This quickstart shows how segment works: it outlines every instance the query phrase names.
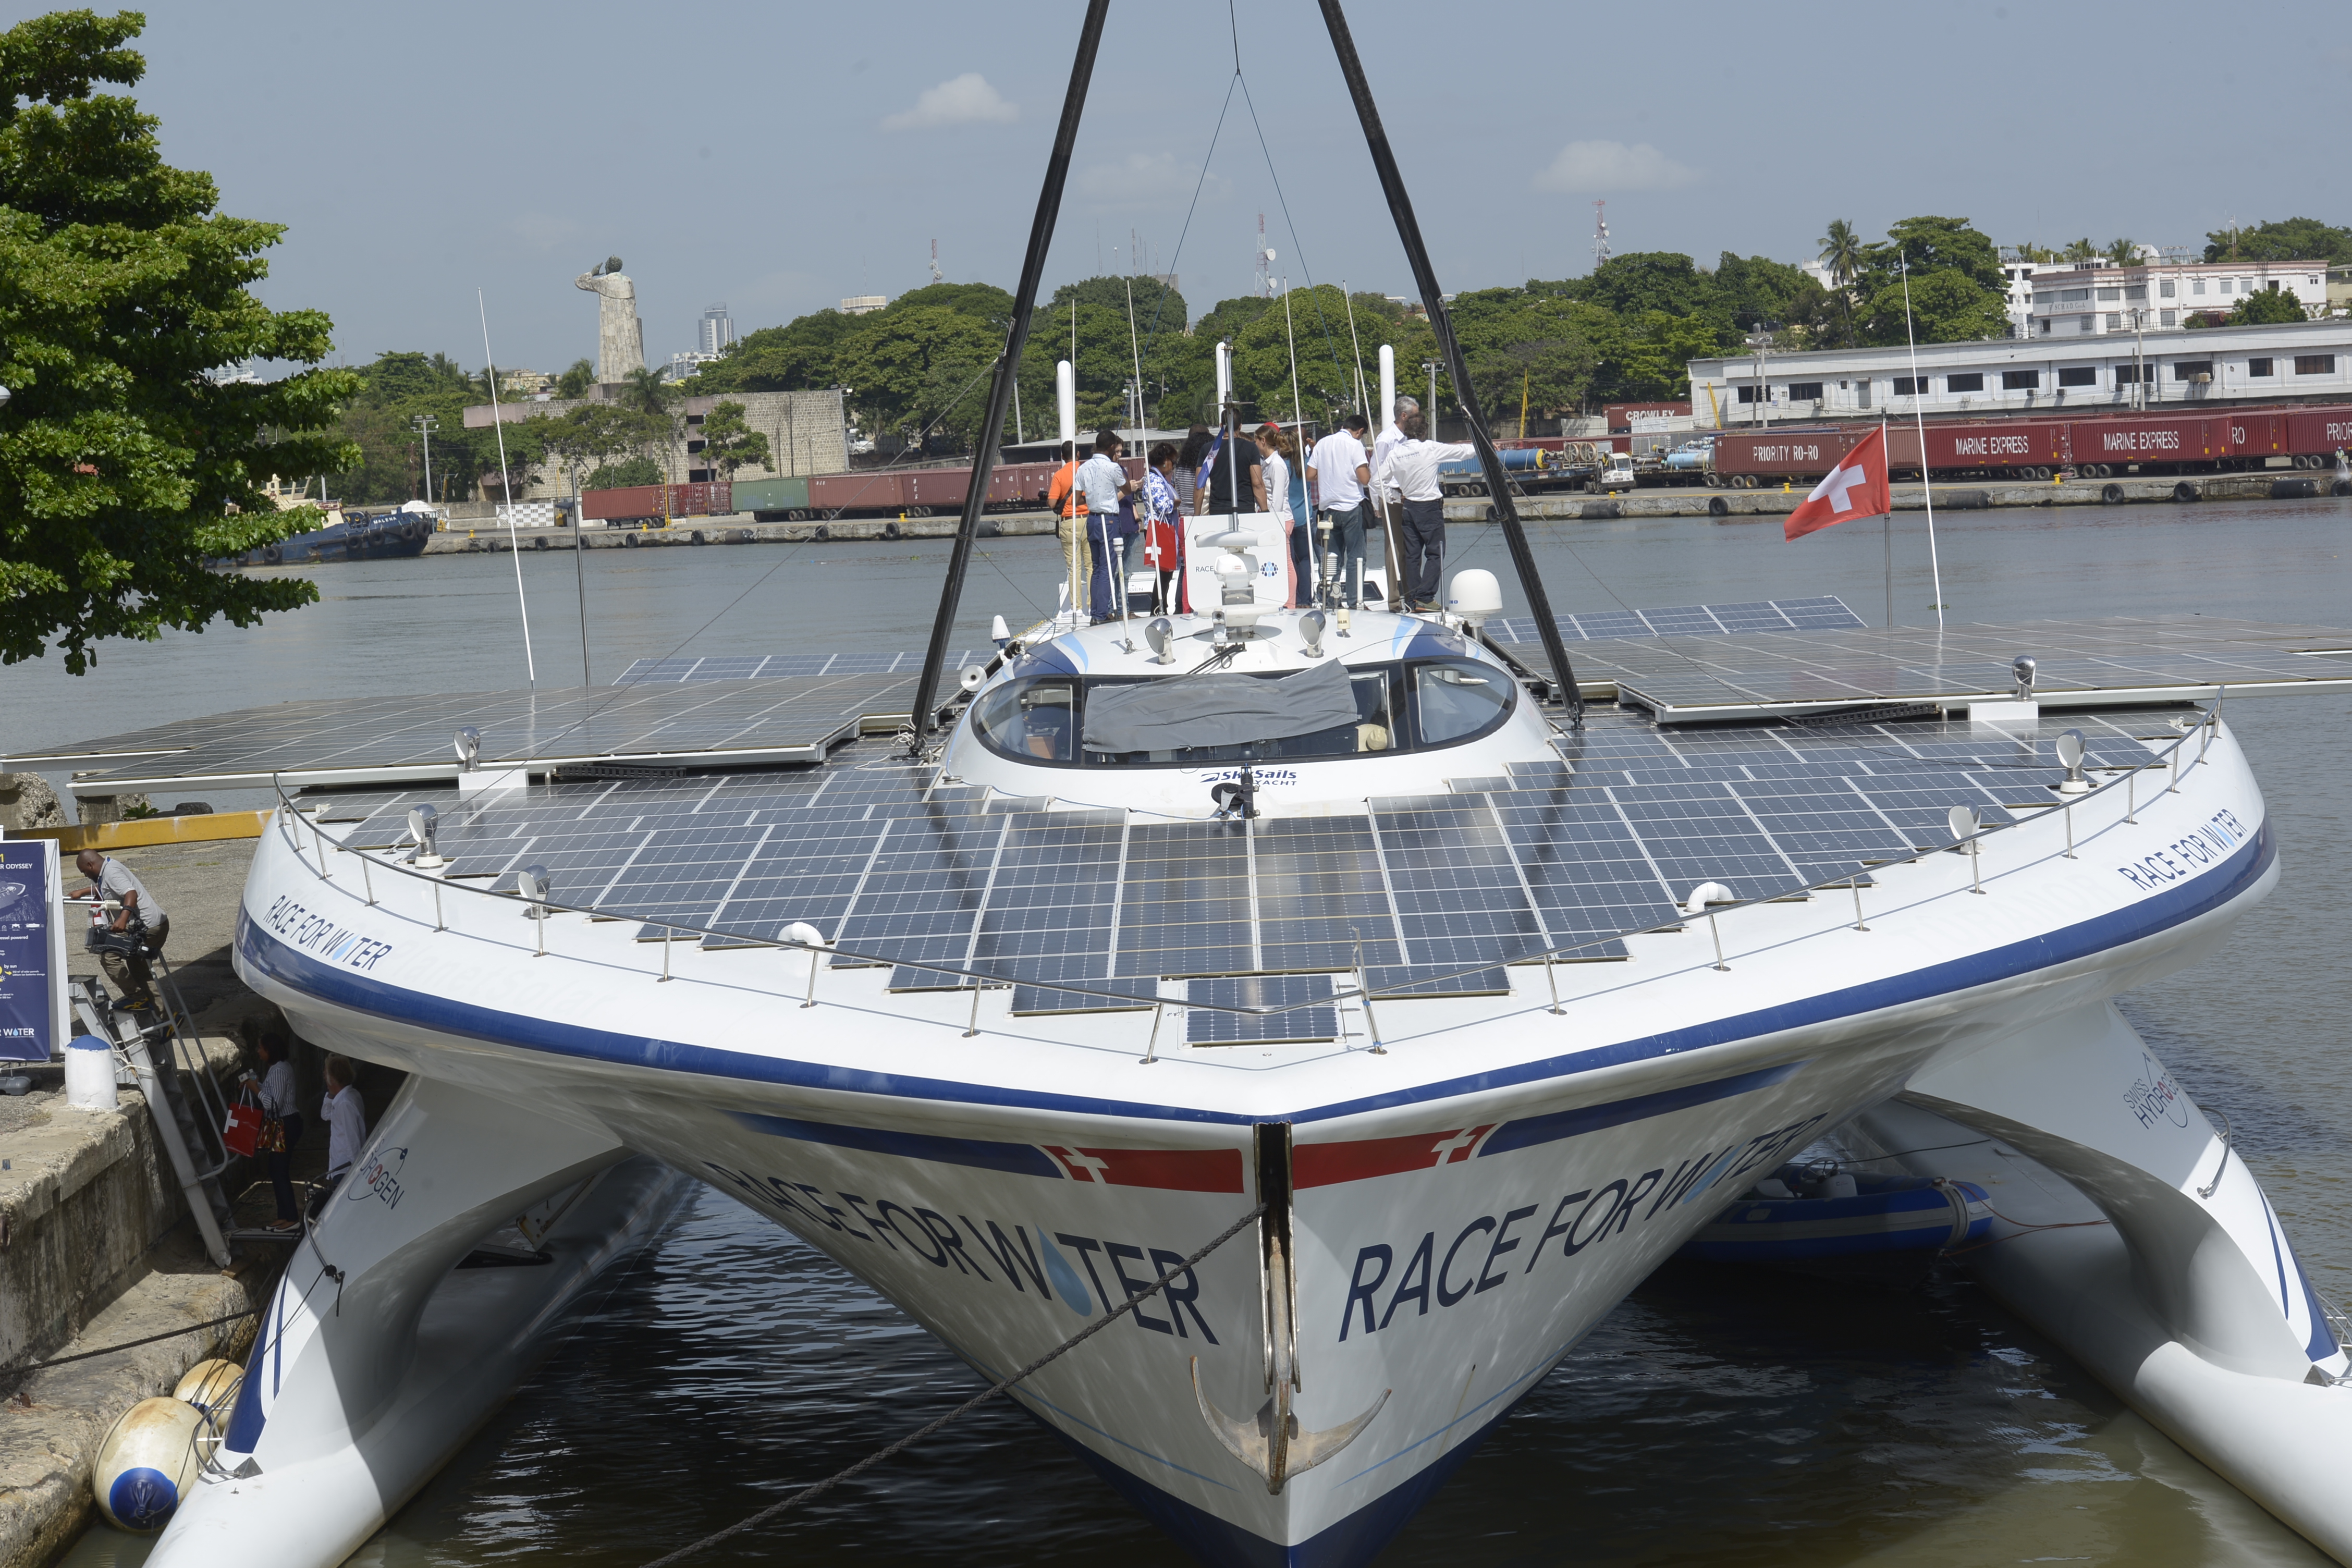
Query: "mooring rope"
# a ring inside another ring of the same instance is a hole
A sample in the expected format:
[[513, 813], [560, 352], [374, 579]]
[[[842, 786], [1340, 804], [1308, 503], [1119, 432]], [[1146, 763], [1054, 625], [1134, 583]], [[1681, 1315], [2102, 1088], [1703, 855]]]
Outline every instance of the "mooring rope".
[[1027, 1365], [925, 1426], [834, 1475], [807, 1487], [772, 1506], [646, 1564], [645, 1568], [667, 1568], [728, 1539], [759, 1526], [883, 1462], [1026, 1379], [1135, 1309], [1171, 1282], [1186, 1274], [1202, 1260], [1259, 1217], [1266, 1206], [1262, 1204], [1244, 1214], [1206, 1245], [1104, 1316]]

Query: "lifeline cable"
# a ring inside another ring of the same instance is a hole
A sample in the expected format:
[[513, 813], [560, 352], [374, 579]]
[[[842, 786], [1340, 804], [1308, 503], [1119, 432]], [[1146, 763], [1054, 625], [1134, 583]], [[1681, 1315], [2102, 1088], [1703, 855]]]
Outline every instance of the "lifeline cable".
[[1043, 1356], [922, 1427], [831, 1477], [805, 1488], [765, 1510], [646, 1564], [645, 1568], [667, 1568], [713, 1545], [759, 1525], [876, 1466], [1024, 1380], [1134, 1309], [1214, 1251], [1266, 1211], [1263, 1202], [1238, 1218], [1216, 1237], [1140, 1291]]

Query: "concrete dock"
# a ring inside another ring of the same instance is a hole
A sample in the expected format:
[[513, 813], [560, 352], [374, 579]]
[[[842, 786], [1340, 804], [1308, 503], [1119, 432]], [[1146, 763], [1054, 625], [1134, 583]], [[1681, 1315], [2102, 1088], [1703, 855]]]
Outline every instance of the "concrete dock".
[[[2183, 505], [2203, 500], [2323, 499], [2333, 494], [2336, 481], [2327, 473], [2263, 470], [2232, 474], [2060, 479], [2043, 482], [1937, 483], [1933, 498], [1937, 511], [2144, 504]], [[859, 518], [803, 522], [761, 521], [751, 512], [719, 517], [675, 519], [667, 528], [587, 528], [581, 538], [587, 549], [623, 549], [724, 544], [935, 539], [953, 537], [960, 521], [955, 515]], [[1786, 514], [1805, 498], [1809, 485], [1785, 489], [1652, 488], [1606, 496], [1545, 491], [1519, 498], [1518, 513], [1528, 521], [1574, 521], [1649, 517], [1748, 518]], [[509, 549], [508, 535], [490, 521], [456, 522], [428, 540], [424, 553], [500, 552]], [[1058, 529], [1054, 513], [1037, 511], [990, 513], [982, 519], [981, 538], [1049, 536]], [[570, 550], [575, 547], [571, 527], [518, 530], [514, 544], [526, 550]], [[1484, 497], [1449, 500], [1445, 510], [1449, 521], [1484, 521], [1489, 503]], [[1916, 483], [1894, 486], [1895, 510], [1925, 510], [1927, 492]]]
[[[141, 1399], [169, 1393], [190, 1365], [214, 1356], [242, 1359], [252, 1343], [256, 1318], [211, 1321], [258, 1310], [291, 1247], [279, 1242], [238, 1242], [231, 1268], [220, 1270], [205, 1252], [141, 1091], [123, 1086], [111, 1110], [79, 1110], [65, 1102], [61, 1066], [34, 1066], [31, 1093], [0, 1099], [0, 1568], [47, 1568], [95, 1519], [90, 1468], [100, 1443], [122, 1413]], [[248, 1059], [246, 1036], [283, 1020], [236, 980], [229, 958], [238, 899], [256, 842], [251, 838], [116, 849], [173, 916], [169, 957], [199, 1039], [205, 1072], [227, 1085]], [[298, 1041], [293, 1062], [312, 1124], [292, 1154], [295, 1181], [323, 1173], [326, 1138], [316, 1119], [320, 1056]], [[224, 1179], [240, 1227], [259, 1227], [275, 1214], [270, 1186], [257, 1161], [236, 1161]], [[372, 1120], [388, 1105], [400, 1077], [363, 1067], [361, 1086]], [[97, 973], [97, 959], [73, 945], [68, 971], [75, 975]]]

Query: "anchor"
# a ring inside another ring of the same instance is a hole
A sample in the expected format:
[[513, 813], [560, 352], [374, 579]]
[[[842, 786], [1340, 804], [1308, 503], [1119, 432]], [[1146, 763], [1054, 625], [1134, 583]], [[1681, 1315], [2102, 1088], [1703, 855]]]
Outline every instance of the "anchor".
[[1317, 1467], [1347, 1447], [1380, 1413], [1393, 1390], [1385, 1390], [1360, 1415], [1337, 1426], [1316, 1431], [1304, 1430], [1292, 1409], [1292, 1396], [1303, 1387], [1297, 1358], [1297, 1289], [1291, 1233], [1290, 1124], [1261, 1123], [1255, 1129], [1258, 1188], [1265, 1208], [1260, 1226], [1265, 1381], [1271, 1394], [1252, 1419], [1241, 1420], [1223, 1414], [1201, 1386], [1198, 1356], [1191, 1358], [1192, 1384], [1203, 1421], [1229, 1453], [1266, 1481], [1268, 1493], [1278, 1496], [1290, 1478]]

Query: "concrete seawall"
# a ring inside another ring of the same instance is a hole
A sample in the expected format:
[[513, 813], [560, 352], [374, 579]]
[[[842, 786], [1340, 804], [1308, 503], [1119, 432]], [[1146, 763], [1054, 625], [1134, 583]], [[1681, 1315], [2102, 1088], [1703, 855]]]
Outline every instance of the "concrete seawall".
[[[2026, 482], [1940, 483], [1934, 489], [1937, 510], [2152, 504], [2178, 505], [2204, 500], [2326, 499], [2336, 484], [2331, 474], [2257, 473]], [[677, 519], [667, 529], [590, 528], [582, 537], [587, 549], [632, 549], [719, 544], [941, 539], [956, 534], [957, 516], [842, 519], [824, 522], [762, 522], [748, 512], [721, 517]], [[1551, 491], [1519, 498], [1520, 517], [1530, 521], [1605, 521], [1624, 518], [1693, 516], [1725, 518], [1785, 515], [1804, 499], [1810, 486], [1785, 489], [1645, 489], [1606, 497]], [[502, 552], [509, 548], [508, 535], [489, 523], [437, 532], [427, 541], [425, 553]], [[989, 513], [982, 519], [982, 539], [1042, 536], [1056, 533], [1058, 520], [1049, 512]], [[558, 527], [520, 530], [514, 542], [523, 550], [572, 550], [574, 531]], [[1449, 521], [1483, 521], [1489, 503], [1483, 498], [1461, 498], [1445, 503]], [[1895, 487], [1895, 510], [1925, 510], [1926, 492], [1916, 484]]]

